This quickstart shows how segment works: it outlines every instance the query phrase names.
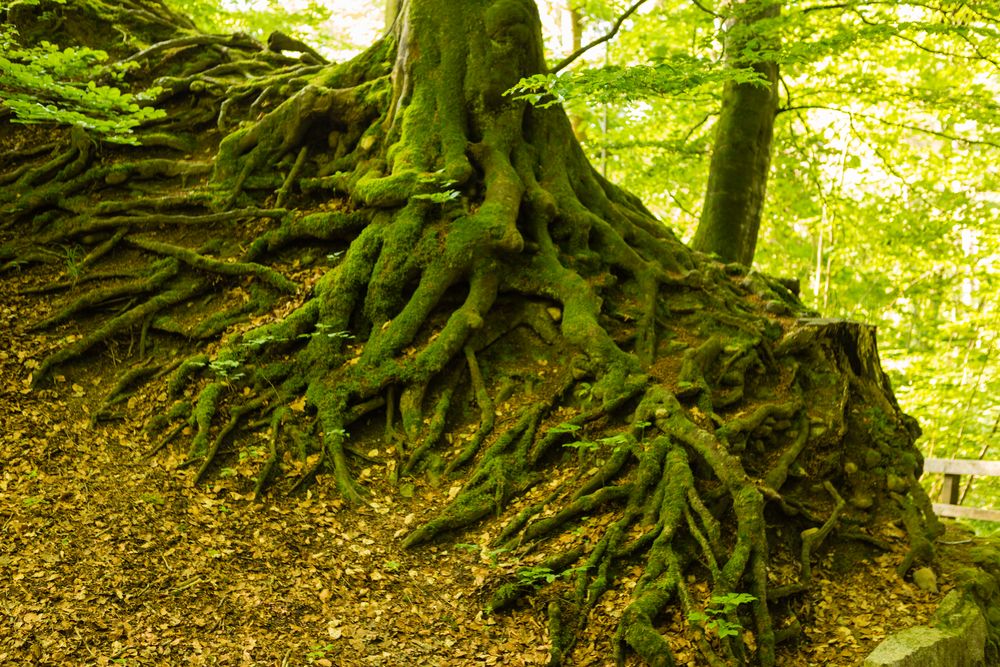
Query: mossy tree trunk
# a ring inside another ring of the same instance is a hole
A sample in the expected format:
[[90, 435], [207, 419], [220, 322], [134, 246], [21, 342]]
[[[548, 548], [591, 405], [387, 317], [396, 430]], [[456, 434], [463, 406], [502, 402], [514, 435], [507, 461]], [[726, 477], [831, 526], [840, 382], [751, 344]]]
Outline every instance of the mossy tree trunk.
[[[719, 117], [717, 122], [705, 198], [698, 226], [692, 244], [695, 249], [717, 255], [722, 261], [739, 263], [748, 266], [752, 265], [764, 205], [771, 158], [774, 123], [778, 108], [778, 65], [767, 58], [766, 49], [759, 45], [768, 43], [761, 27], [767, 20], [779, 16], [780, 4], [771, 0], [738, 0], [732, 5], [733, 16], [727, 28], [724, 48], [728, 62], [737, 67], [752, 67], [767, 83], [726, 82]], [[763, 52], [765, 57], [754, 56]]]
[[[269, 446], [254, 488], [259, 497], [289, 455], [303, 466], [296, 488], [325, 470], [348, 501], [364, 504], [367, 494], [351, 472], [374, 451], [395, 480], [450, 480], [461, 487], [448, 504], [404, 539], [411, 548], [465, 529], [491, 514], [506, 517], [490, 548], [507, 547], [526, 567], [494, 593], [490, 606], [498, 611], [553, 579], [548, 615], [554, 665], [566, 658], [586, 618], [627, 567], [642, 570], [612, 643], [620, 659], [631, 648], [650, 664], [674, 663], [659, 620], [673, 607], [686, 615], [734, 592], [749, 592], [754, 602], [729, 618], [748, 633], [716, 638], [696, 624], [687, 630], [710, 664], [774, 664], [777, 642], [794, 635], [797, 598], [810, 588], [810, 560], [822, 544], [855, 538], [878, 544], [877, 528], [903, 517], [913, 545], [901, 571], [928, 554], [934, 514], [915, 480], [921, 470], [913, 423], [899, 411], [878, 361], [870, 327], [814, 319], [777, 281], [699, 257], [676, 240], [635, 198], [607, 182], [588, 164], [562, 109], [538, 109], [503, 95], [519, 78], [544, 70], [539, 14], [531, 0], [403, 0], [391, 34], [351, 62], [329, 65], [287, 40], [278, 54], [248, 40], [183, 32], [128, 48], [136, 88], [155, 82], [168, 119], [139, 131], [140, 146], [96, 149], [83, 131], [59, 133], [55, 155], [33, 149], [30, 135], [6, 123], [0, 171], [4, 269], [47, 261], [55, 247], [76, 249], [65, 276], [36, 291], [68, 295], [35, 328], [72, 329], [33, 372], [35, 386], [104, 345], [131, 339], [131, 356], [95, 418], [114, 418], [123, 400], [143, 382], [161, 381], [174, 404], [150, 420], [162, 448], [189, 432], [186, 461], [201, 479], [262, 430]], [[134, 11], [79, 2], [47, 5], [21, 30], [56, 33], [68, 15], [116, 26], [141, 41]]]

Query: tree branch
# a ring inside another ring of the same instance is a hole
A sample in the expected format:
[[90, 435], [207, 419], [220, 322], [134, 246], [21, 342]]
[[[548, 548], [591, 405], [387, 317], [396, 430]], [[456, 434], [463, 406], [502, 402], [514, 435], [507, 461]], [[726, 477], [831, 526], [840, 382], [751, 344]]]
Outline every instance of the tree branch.
[[716, 12], [703, 5], [699, 0], [692, 0], [693, 4], [704, 12], [716, 18], [723, 18], [723, 15]]
[[827, 110], [880, 123], [889, 126], [922, 133], [953, 141], [958, 141], [968, 145], [986, 146], [993, 148], [1000, 148], [1000, 143], [986, 140], [978, 140], [951, 134], [915, 125], [890, 121], [871, 114], [847, 110], [832, 106], [816, 104], [812, 105], [802, 105], [780, 108], [777, 113], [780, 114], [785, 112], [815, 109]]
[[611, 30], [603, 36], [596, 39], [572, 53], [565, 58], [549, 70], [549, 74], [554, 74], [563, 69], [589, 50], [598, 45], [608, 41], [616, 35], [624, 21], [630, 16], [637, 11], [640, 6], [646, 2], [646, 0], [638, 0], [618, 18]]
[[818, 5], [801, 9], [801, 14], [806, 14], [817, 11], [846, 9], [847, 8], [853, 6], [853, 3], [835, 3], [837, 4], [825, 5]]

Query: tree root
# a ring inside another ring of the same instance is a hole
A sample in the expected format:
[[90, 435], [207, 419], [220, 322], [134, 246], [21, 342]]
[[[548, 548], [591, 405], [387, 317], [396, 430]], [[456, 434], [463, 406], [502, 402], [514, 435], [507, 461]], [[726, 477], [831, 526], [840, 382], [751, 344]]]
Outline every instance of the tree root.
[[[70, 292], [70, 301], [34, 326], [49, 329], [94, 312], [101, 324], [46, 357], [32, 375], [34, 385], [101, 344], [138, 333], [134, 362], [108, 394], [94, 418], [105, 417], [142, 382], [172, 369], [166, 384], [173, 406], [148, 424], [161, 437], [149, 455], [191, 431], [186, 460], [196, 483], [210, 476], [245, 432], [267, 428], [267, 452], [252, 489], [261, 500], [289, 453], [305, 467], [292, 492], [327, 472], [348, 503], [365, 503], [366, 492], [351, 472], [385, 409], [376, 445], [391, 450], [394, 482], [424, 471], [462, 482], [452, 501], [402, 540], [409, 549], [505, 512], [532, 492], [492, 541], [536, 562], [496, 589], [489, 608], [501, 611], [559, 578], [560, 597], [547, 604], [552, 665], [567, 659], [586, 618], [627, 567], [642, 571], [614, 634], [616, 660], [630, 648], [650, 665], [676, 664], [659, 619], [673, 608], [684, 615], [734, 593], [751, 594], [749, 613], [728, 615], [729, 624], [749, 624], [738, 637], [722, 640], [694, 623], [688, 629], [709, 664], [775, 664], [775, 644], [796, 631], [798, 621], [772, 618], [771, 602], [809, 586], [812, 557], [840, 522], [863, 526], [901, 517], [912, 542], [901, 572], [929, 554], [929, 501], [913, 480], [919, 469], [912, 429], [891, 398], [869, 327], [809, 318], [791, 294], [766, 279], [707, 261], [689, 252], [632, 197], [608, 183], [589, 166], [560, 110], [530, 107], [503, 94], [528, 71], [542, 67], [540, 54], [511, 48], [504, 31], [530, 24], [531, 11], [511, 0], [481, 39], [490, 49], [395, 51], [398, 37], [439, 31], [439, 44], [460, 44], [469, 29], [486, 29], [469, 2], [430, 26], [418, 12], [400, 21], [397, 34], [348, 64], [313, 66], [267, 51], [250, 39], [178, 34], [130, 57], [148, 63], [166, 102], [197, 91], [200, 103], [138, 133], [160, 149], [127, 148], [107, 161], [86, 135], [71, 131], [52, 156], [31, 150], [0, 156], [3, 225], [29, 228], [33, 246], [11, 250], [8, 263], [58, 243], [89, 249], [78, 269], [44, 288]], [[211, 153], [218, 128], [232, 127], [209, 162], [158, 157], [193, 138]], [[766, 568], [775, 552], [800, 563], [799, 581], [771, 583]], [[764, 520], [768, 503], [783, 512], [802, 544], [779, 540]], [[110, 266], [122, 249], [151, 263], [141, 273]], [[322, 266], [288, 258], [301, 245], [328, 257]], [[586, 515], [603, 517], [584, 536], [569, 533]], [[227, 242], [198, 246], [193, 237], [223, 236]], [[245, 289], [240, 304], [219, 294]]]
[[297, 290], [297, 284], [270, 268], [262, 265], [249, 262], [226, 262], [213, 259], [190, 250], [173, 245], [137, 237], [127, 237], [127, 242], [137, 247], [162, 255], [174, 258], [196, 269], [228, 276], [252, 276], [260, 279], [281, 291], [293, 293]]

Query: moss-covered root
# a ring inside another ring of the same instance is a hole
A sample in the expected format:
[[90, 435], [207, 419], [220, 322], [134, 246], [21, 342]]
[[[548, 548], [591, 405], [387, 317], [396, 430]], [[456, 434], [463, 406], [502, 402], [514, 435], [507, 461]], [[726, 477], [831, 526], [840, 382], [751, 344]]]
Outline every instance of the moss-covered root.
[[533, 566], [520, 568], [512, 575], [512, 579], [498, 586], [491, 596], [487, 608], [491, 613], [508, 609], [524, 596], [532, 592], [545, 583], [550, 583], [560, 576], [565, 576], [569, 567], [580, 559], [583, 554], [582, 548], [576, 548], [555, 554]]
[[279, 458], [279, 445], [280, 429], [283, 421], [290, 415], [290, 409], [286, 407], [281, 407], [275, 410], [271, 420], [268, 452], [268, 456], [257, 477], [254, 490], [254, 500], [259, 502], [268, 484], [270, 479], [278, 464]]
[[[800, 561], [800, 575], [798, 581], [788, 584], [771, 588], [768, 592], [769, 599], [773, 601], [808, 590], [811, 586], [812, 576], [811, 557], [825, 539], [837, 526], [846, 503], [834, 487], [829, 481], [824, 481], [824, 487], [834, 500], [834, 507], [826, 521], [819, 527], [811, 527], [803, 531], [800, 535], [801, 542]], [[780, 633], [786, 638], [792, 636], [800, 630], [786, 628]], [[780, 643], [781, 639], [777, 631], [775, 643]]]
[[331, 467], [336, 486], [342, 495], [348, 502], [357, 505], [364, 502], [363, 491], [353, 479], [348, 468], [346, 453], [346, 443], [348, 436], [346, 419], [350, 413], [347, 403], [347, 394], [317, 379], [307, 387], [306, 396], [309, 403], [316, 406], [319, 426], [322, 430], [323, 450], [327, 465]]
[[[663, 461], [662, 475], [651, 498], [657, 500], [655, 531], [648, 534], [655, 536], [649, 548], [643, 574], [636, 586], [632, 602], [624, 612], [616, 634], [616, 656], [620, 664], [623, 659], [623, 645], [627, 644], [651, 665], [675, 665], [668, 643], [653, 627], [654, 620], [676, 596], [682, 599], [682, 569], [673, 545], [677, 532], [682, 527], [688, 495], [693, 489], [693, 478], [685, 451], [662, 435], [653, 442], [668, 450], [656, 458]], [[643, 407], [648, 409], [648, 398]]]
[[897, 567], [896, 571], [898, 576], [903, 577], [916, 562], [930, 562], [934, 556], [934, 548], [925, 526], [922, 515], [919, 509], [908, 496], [893, 493], [891, 495], [901, 509], [903, 522], [910, 542], [910, 547], [904, 558]]
[[672, 667], [676, 664], [669, 642], [653, 627], [653, 620], [671, 601], [680, 574], [675, 570], [664, 573], [656, 583], [645, 591], [625, 609], [618, 627], [615, 646], [617, 665], [625, 665], [625, 653], [622, 649], [626, 643], [633, 650], [651, 667]]
[[180, 281], [177, 286], [157, 294], [141, 304], [109, 320], [89, 334], [62, 348], [44, 360], [32, 375], [32, 385], [37, 388], [57, 365], [78, 358], [95, 346], [110, 339], [116, 334], [142, 324], [155, 315], [169, 308], [192, 298], [203, 290], [206, 284], [203, 280]]
[[743, 579], [747, 591], [757, 599], [752, 604], [755, 622], [758, 662], [765, 667], [774, 665], [774, 632], [771, 618], [767, 605], [767, 573], [768, 547], [763, 514], [764, 498], [747, 474], [739, 458], [728, 451], [723, 440], [691, 421], [675, 396], [663, 389], [655, 387], [649, 391], [655, 394], [661, 406], [656, 412], [656, 422], [659, 429], [691, 449], [706, 463], [730, 495], [737, 524], [736, 540], [726, 560], [721, 564], [719, 580], [714, 583], [713, 594], [724, 595], [733, 592]]
[[95, 424], [100, 421], [116, 418], [123, 418], [124, 415], [112, 413], [112, 408], [128, 399], [133, 393], [135, 387], [152, 376], [164, 373], [165, 364], [149, 363], [144, 363], [124, 373], [106, 395], [101, 404], [91, 415], [91, 423]]

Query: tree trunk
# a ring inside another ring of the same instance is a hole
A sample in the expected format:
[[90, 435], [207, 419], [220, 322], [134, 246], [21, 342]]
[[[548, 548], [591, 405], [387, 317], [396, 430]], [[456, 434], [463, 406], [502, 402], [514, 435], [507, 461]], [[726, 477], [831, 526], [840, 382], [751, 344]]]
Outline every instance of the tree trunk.
[[765, 60], [748, 60], [741, 53], [752, 39], [762, 39], [753, 29], [761, 21], [778, 16], [780, 5], [775, 3], [766, 4], [763, 9], [747, 9], [750, 4], [744, 0], [735, 5], [736, 16], [727, 31], [725, 48], [728, 61], [735, 67], [751, 67], [766, 79], [767, 85], [727, 82], [724, 88], [703, 208], [692, 246], [699, 251], [716, 254], [722, 261], [752, 265], [765, 198], [771, 157], [774, 122], [778, 106], [777, 80], [778, 68], [776, 63]]
[[[95, 149], [83, 130], [60, 131], [54, 158], [17, 143], [19, 129], [5, 123], [1, 203], [5, 269], [46, 259], [54, 246], [83, 248], [72, 273], [44, 288], [68, 294], [35, 328], [74, 323], [80, 334], [63, 338], [33, 372], [35, 387], [103, 345], [131, 339], [132, 356], [95, 418], [109, 418], [142, 381], [160, 382], [173, 407], [149, 417], [161, 447], [190, 432], [186, 461], [198, 464], [195, 481], [206, 478], [253, 431], [263, 429], [270, 449], [253, 491], [259, 497], [286, 460], [298, 458], [302, 471], [293, 489], [327, 471], [347, 501], [364, 504], [367, 494], [352, 472], [375, 456], [397, 482], [456, 484], [452, 500], [404, 539], [413, 548], [498, 514], [506, 520], [489, 539], [535, 567], [496, 589], [489, 608], [501, 610], [549, 579], [558, 592], [548, 607], [552, 664], [565, 660], [589, 614], [625, 568], [642, 567], [608, 653], [632, 649], [651, 665], [673, 662], [656, 619], [673, 607], [684, 614], [732, 592], [752, 594], [744, 634], [700, 646], [709, 662], [775, 664], [776, 635], [771, 601], [808, 590], [812, 550], [843, 520], [874, 529], [905, 513], [916, 559], [928, 557], [929, 504], [914, 480], [921, 468], [911, 423], [899, 410], [878, 363], [870, 328], [798, 318], [808, 313], [785, 288], [764, 276], [729, 270], [688, 250], [634, 198], [601, 178], [587, 162], [563, 110], [534, 108], [503, 94], [521, 78], [544, 70], [539, 16], [531, 0], [403, 0], [391, 35], [348, 64], [319, 65], [265, 50], [251, 41], [183, 32], [132, 55], [136, 89], [155, 79], [169, 117], [136, 132], [142, 146]], [[40, 10], [81, 13], [71, 25], [120, 21], [119, 33], [143, 35], [132, 11], [110, 20], [92, 3], [40, 6]], [[801, 564], [799, 574], [772, 582], [771, 557]], [[599, 526], [578, 531], [585, 517], [601, 514]], [[691, 627], [692, 646], [703, 629]]]

